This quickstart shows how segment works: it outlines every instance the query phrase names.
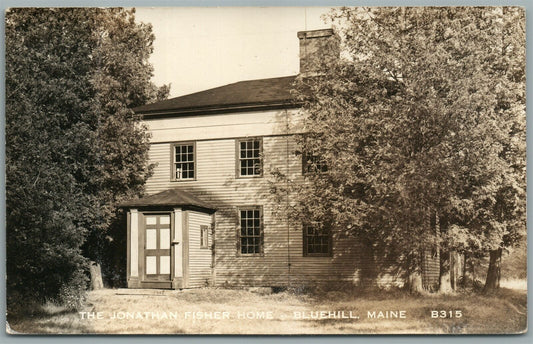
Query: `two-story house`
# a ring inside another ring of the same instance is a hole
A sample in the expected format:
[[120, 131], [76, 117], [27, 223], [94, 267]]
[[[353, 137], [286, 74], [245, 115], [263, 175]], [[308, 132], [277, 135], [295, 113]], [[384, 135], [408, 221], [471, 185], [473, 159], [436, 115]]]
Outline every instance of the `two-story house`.
[[[210, 285], [221, 286], [290, 286], [335, 282], [360, 284], [363, 272], [371, 266], [359, 244], [352, 237], [326, 235], [301, 226], [290, 225], [288, 220], [274, 210], [275, 205], [269, 191], [270, 171], [277, 169], [293, 179], [303, 178], [302, 157], [294, 153], [298, 149], [294, 136], [298, 131], [303, 116], [290, 93], [296, 75], [277, 78], [243, 81], [139, 107], [134, 110], [141, 115], [151, 134], [150, 163], [156, 164], [153, 176], [146, 183], [146, 197], [122, 204], [127, 209], [128, 227], [128, 288], [190, 288]], [[299, 32], [301, 68], [306, 68], [306, 58], [318, 41], [332, 38], [333, 32], [328, 29]], [[395, 282], [396, 276], [383, 274], [381, 281], [387, 283]]]

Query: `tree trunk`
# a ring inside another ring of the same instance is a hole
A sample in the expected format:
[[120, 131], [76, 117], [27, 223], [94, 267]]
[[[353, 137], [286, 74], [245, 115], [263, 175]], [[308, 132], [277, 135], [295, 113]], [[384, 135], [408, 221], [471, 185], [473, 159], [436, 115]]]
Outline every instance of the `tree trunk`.
[[450, 264], [450, 279], [451, 289], [454, 291], [458, 290], [457, 289], [458, 274], [457, 263], [457, 252], [455, 251], [451, 251], [450, 254], [449, 258]]
[[422, 277], [420, 271], [416, 270], [409, 274], [408, 285], [410, 293], [415, 294], [419, 294], [424, 293], [424, 290], [422, 282]]
[[452, 292], [450, 276], [450, 265], [449, 263], [450, 253], [441, 251], [440, 256], [440, 274], [439, 289], [439, 293], [444, 293], [444, 294]]
[[99, 264], [91, 260], [90, 265], [90, 274], [92, 291], [93, 290], [103, 289], [103, 281], [102, 277], [101, 268]]
[[450, 293], [453, 291], [451, 283], [450, 272], [448, 271], [444, 271], [446, 272], [441, 272], [440, 279], [439, 289], [439, 293]]
[[490, 251], [490, 257], [489, 264], [484, 290], [486, 292], [492, 291], [499, 288], [500, 286], [501, 259], [502, 250], [500, 247], [499, 249]]
[[462, 274], [463, 276], [463, 280], [462, 287], [465, 288], [468, 286], [467, 273], [467, 254], [466, 251], [463, 255], [463, 264], [462, 268], [463, 268]]

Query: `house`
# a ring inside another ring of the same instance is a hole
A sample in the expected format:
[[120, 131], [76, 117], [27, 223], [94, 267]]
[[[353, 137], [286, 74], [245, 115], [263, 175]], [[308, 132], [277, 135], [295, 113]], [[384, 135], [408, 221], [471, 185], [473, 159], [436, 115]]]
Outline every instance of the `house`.
[[[243, 81], [139, 107], [134, 110], [141, 115], [151, 134], [150, 163], [156, 164], [154, 174], [146, 184], [146, 197], [122, 204], [127, 211], [128, 255], [127, 281], [130, 288], [191, 288], [209, 286], [288, 286], [327, 283], [364, 284], [364, 275], [375, 266], [373, 254], [368, 252], [353, 237], [326, 235], [301, 226], [290, 225], [288, 220], [276, 212], [269, 190], [270, 171], [278, 169], [295, 180], [303, 179], [302, 157], [294, 153], [298, 148], [294, 137], [303, 117], [290, 92], [295, 76]], [[308, 58], [320, 43], [334, 38], [333, 30], [325, 29], [297, 33], [300, 43], [301, 73], [310, 73]], [[385, 284], [398, 283], [398, 275], [381, 270], [378, 281]]]

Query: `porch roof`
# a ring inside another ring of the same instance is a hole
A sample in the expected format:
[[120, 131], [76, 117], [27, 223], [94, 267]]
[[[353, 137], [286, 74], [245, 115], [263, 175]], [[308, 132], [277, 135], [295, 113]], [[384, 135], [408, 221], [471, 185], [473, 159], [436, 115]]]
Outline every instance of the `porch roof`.
[[145, 207], [161, 207], [165, 206], [172, 207], [188, 207], [186, 206], [201, 208], [210, 211], [215, 211], [216, 208], [193, 195], [189, 193], [176, 188], [172, 188], [158, 193], [137, 199], [122, 202], [119, 206], [124, 208]]

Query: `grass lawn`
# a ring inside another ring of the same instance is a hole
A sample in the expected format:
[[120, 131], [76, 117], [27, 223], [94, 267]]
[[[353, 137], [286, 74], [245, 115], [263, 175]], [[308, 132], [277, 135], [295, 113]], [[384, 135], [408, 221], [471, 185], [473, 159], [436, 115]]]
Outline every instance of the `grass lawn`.
[[[109, 289], [90, 292], [87, 305], [81, 311], [88, 313], [71, 312], [49, 304], [44, 306], [32, 316], [20, 317], [8, 316], [11, 332], [73, 334], [83, 333], [118, 334], [374, 334], [440, 334], [521, 333], [527, 328], [526, 290], [502, 289], [492, 295], [465, 294], [413, 296], [402, 292], [376, 292], [372, 293], [357, 291], [323, 293], [319, 295], [288, 292], [265, 294], [256, 291], [209, 288], [192, 290], [172, 291]], [[431, 311], [446, 311], [446, 318], [431, 318]], [[399, 318], [385, 318], [386, 311], [395, 311]], [[400, 318], [400, 311], [405, 311], [405, 318]], [[462, 317], [456, 318], [456, 311], [460, 311]], [[377, 317], [369, 318], [369, 312]], [[318, 316], [323, 319], [311, 319]], [[449, 318], [451, 310], [453, 318]]]

